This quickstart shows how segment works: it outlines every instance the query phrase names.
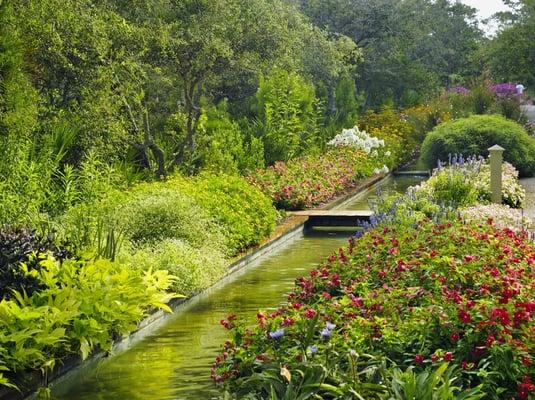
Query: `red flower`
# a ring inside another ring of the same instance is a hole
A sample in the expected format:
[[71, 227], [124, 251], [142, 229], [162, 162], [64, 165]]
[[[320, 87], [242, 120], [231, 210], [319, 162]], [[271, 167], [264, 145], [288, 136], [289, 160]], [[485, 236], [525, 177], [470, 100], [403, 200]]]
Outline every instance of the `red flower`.
[[424, 356], [420, 354], [417, 354], [414, 359], [414, 362], [417, 364], [422, 364], [424, 361]]
[[456, 332], [455, 332], [450, 335], [450, 340], [454, 342], [457, 342], [459, 339], [460, 338], [458, 333]]
[[282, 326], [292, 326], [295, 322], [292, 318], [287, 317], [286, 319], [285, 317], [282, 323]]
[[432, 362], [434, 363], [438, 361], [439, 359], [439, 357], [435, 354], [434, 353], [431, 357]]
[[470, 323], [471, 321], [471, 317], [469, 313], [462, 309], [461, 308], [458, 312], [458, 316], [461, 321], [466, 324]]
[[220, 319], [220, 323], [225, 329], [229, 330], [232, 329], [233, 325], [228, 321], [224, 319], [222, 319], [221, 321]]
[[466, 255], [465, 254], [464, 259], [466, 262], [470, 262], [474, 260], [475, 258], [475, 256], [470, 255]]
[[317, 312], [313, 309], [308, 309], [304, 312], [304, 316], [309, 319], [314, 318], [317, 314]]
[[446, 352], [443, 357], [444, 361], [449, 362], [453, 360], [453, 353], [451, 352]]
[[534, 392], [535, 390], [535, 386], [532, 382], [530, 377], [529, 376], [525, 376], [522, 383], [518, 384], [517, 391], [519, 399], [524, 400], [529, 398], [530, 396], [530, 392]]

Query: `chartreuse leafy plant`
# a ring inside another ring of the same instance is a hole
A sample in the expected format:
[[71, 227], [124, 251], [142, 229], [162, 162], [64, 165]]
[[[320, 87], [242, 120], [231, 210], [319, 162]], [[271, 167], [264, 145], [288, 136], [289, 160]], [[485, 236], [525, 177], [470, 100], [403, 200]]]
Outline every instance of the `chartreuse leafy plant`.
[[133, 330], [137, 322], [155, 307], [170, 311], [167, 303], [175, 296], [168, 291], [174, 278], [166, 272], [150, 270], [143, 272], [106, 260], [84, 261], [66, 260], [61, 262], [49, 256], [41, 261], [40, 268], [29, 270], [23, 263], [20, 268], [38, 282], [41, 289], [29, 295], [23, 292], [13, 292], [13, 299], [0, 301], [0, 349], [1, 359], [0, 368], [4, 371], [0, 377], [4, 384], [17, 384], [20, 373], [36, 370], [48, 371], [68, 355], [79, 354], [83, 359], [96, 349], [109, 350], [113, 340]]
[[274, 398], [369, 399], [528, 399], [535, 394], [533, 342], [535, 248], [526, 233], [494, 227], [492, 221], [473, 223], [458, 221], [443, 223], [422, 220], [414, 224], [379, 225], [337, 252], [307, 276], [298, 279], [287, 303], [273, 312], [258, 312], [256, 324], [251, 326], [232, 317], [222, 322], [232, 336], [213, 365], [212, 378], [230, 394], [239, 398], [270, 399]]

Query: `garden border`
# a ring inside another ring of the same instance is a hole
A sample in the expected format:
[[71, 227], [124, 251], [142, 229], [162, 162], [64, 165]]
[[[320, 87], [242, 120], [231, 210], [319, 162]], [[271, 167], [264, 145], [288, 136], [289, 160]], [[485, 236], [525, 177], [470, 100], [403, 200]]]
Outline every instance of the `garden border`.
[[[79, 356], [71, 356], [65, 359], [62, 365], [58, 366], [45, 377], [37, 371], [28, 374], [23, 378], [31, 388], [21, 393], [9, 390], [0, 390], [0, 400], [34, 399], [40, 386], [47, 385], [54, 386], [75, 374], [83, 373], [83, 370], [93, 365], [110, 354], [116, 354], [125, 351], [133, 345], [147, 337], [174, 316], [176, 311], [193, 304], [203, 294], [207, 293], [221, 285], [248, 267], [253, 267], [255, 263], [268, 253], [303, 235], [305, 222], [309, 217], [290, 215], [281, 221], [270, 236], [254, 246], [236, 256], [228, 267], [227, 272], [213, 285], [186, 298], [173, 299], [169, 304], [174, 313], [168, 313], [161, 310], [156, 311], [139, 322], [137, 328], [113, 344], [111, 352], [97, 352], [85, 360], [81, 360]], [[359, 180], [355, 185], [332, 199], [328, 202], [321, 205], [318, 209], [333, 209], [341, 206], [356, 197], [363, 194], [372, 186], [390, 177], [392, 174], [378, 174]]]

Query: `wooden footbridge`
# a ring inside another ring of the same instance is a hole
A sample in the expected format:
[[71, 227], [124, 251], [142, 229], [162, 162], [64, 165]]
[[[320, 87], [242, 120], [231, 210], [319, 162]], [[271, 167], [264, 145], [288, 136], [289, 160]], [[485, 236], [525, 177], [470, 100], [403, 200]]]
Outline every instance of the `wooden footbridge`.
[[309, 210], [305, 211], [301, 211], [293, 212], [292, 215], [303, 216], [308, 217], [308, 219], [305, 223], [305, 231], [311, 230], [315, 227], [357, 227], [358, 223], [364, 221], [368, 221], [374, 215], [373, 211], [365, 210]]

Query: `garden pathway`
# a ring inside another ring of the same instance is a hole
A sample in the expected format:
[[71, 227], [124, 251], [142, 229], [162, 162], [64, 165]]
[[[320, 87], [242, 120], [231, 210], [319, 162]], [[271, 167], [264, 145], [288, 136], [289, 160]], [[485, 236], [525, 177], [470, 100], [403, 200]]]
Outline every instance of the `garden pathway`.
[[535, 105], [523, 105], [522, 108], [524, 113], [531, 122], [531, 123], [535, 124]]

